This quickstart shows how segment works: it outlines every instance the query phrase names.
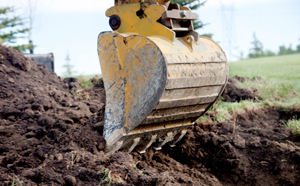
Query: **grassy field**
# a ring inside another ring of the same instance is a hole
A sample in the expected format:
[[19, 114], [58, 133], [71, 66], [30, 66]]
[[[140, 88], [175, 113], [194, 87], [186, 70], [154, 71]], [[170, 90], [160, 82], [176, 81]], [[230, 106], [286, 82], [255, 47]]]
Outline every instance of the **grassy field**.
[[[263, 77], [264, 81], [263, 83], [255, 82], [251, 82], [249, 81], [239, 85], [242, 87], [254, 87], [259, 90], [264, 101], [276, 104], [283, 107], [287, 106], [296, 105], [300, 105], [300, 54], [290, 55], [278, 56], [244, 60], [242, 61], [229, 63], [230, 71], [230, 77], [233, 77], [235, 75], [246, 77], [250, 77], [259, 76]], [[283, 99], [277, 99], [278, 97]]]
[[[250, 77], [259, 76], [263, 79], [259, 81], [246, 81], [237, 85], [240, 87], [253, 87], [258, 89], [261, 96], [260, 101], [249, 101], [233, 102], [235, 103], [219, 101], [209, 112], [215, 110], [218, 112], [217, 116], [213, 120], [221, 121], [230, 118], [234, 112], [243, 112], [245, 108], [249, 109], [262, 107], [266, 105], [276, 105], [285, 108], [289, 108], [293, 106], [300, 106], [300, 54], [293, 55], [289, 55], [269, 57], [253, 59], [249, 59], [241, 61], [229, 63], [230, 72], [229, 76], [232, 77], [236, 75], [244, 77]], [[300, 133], [300, 120], [296, 118], [284, 124], [296, 133]], [[209, 119], [204, 117], [202, 120]]]
[[271, 83], [280, 84], [280, 83], [287, 84], [291, 84], [296, 91], [300, 94], [300, 54], [296, 54], [292, 55], [288, 55], [280, 56], [268, 57], [253, 59], [249, 59], [237, 62], [233, 62], [229, 63], [230, 73], [230, 78], [236, 75], [246, 77], [262, 76], [266, 79], [270, 80]]

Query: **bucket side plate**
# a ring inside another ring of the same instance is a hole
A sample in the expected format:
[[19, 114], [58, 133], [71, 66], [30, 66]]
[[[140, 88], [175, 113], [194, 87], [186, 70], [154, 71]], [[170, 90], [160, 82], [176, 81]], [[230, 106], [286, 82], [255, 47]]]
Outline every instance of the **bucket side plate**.
[[146, 37], [138, 35], [123, 35], [116, 32], [106, 32], [100, 34], [98, 38], [98, 53], [101, 66], [106, 94], [105, 119], [104, 124], [104, 137], [107, 142], [108, 151], [115, 149], [116, 147], [121, 145], [116, 143], [125, 135], [131, 131], [147, 117], [156, 106], [164, 91], [167, 77], [167, 73], [166, 64], [162, 53], [155, 43], [150, 40]]

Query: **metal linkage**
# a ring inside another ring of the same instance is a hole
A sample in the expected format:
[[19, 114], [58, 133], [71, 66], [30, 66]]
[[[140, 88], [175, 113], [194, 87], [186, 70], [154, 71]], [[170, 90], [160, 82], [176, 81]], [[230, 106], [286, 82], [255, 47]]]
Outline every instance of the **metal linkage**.
[[169, 10], [165, 11], [162, 15], [162, 19], [161, 20], [162, 24], [169, 28], [175, 32], [185, 32], [192, 31], [194, 30], [192, 21], [198, 19], [198, 18], [197, 14], [192, 12], [189, 8], [185, 7], [182, 7], [177, 4], [170, 4], [169, 6]]

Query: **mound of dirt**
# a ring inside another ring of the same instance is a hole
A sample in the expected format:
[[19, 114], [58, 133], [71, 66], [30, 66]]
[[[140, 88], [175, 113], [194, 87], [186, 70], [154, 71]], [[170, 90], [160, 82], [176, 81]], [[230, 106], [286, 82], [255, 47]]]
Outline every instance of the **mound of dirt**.
[[224, 91], [222, 95], [222, 100], [228, 102], [239, 102], [243, 100], [251, 100], [258, 101], [259, 95], [258, 90], [254, 88], [249, 87], [245, 88], [240, 88], [235, 85], [239, 82], [244, 82], [247, 80], [259, 80], [262, 78], [260, 77], [255, 77], [251, 79], [248, 77], [244, 77], [234, 76], [233, 78], [229, 78], [227, 86]]
[[[234, 120], [224, 122], [216, 124], [211, 123], [205, 124], [198, 123], [187, 135], [177, 148], [167, 148], [164, 153], [179, 162], [188, 166], [192, 169], [200, 171], [205, 167], [212, 174], [224, 185], [295, 185], [299, 185], [300, 177], [300, 154], [299, 139], [295, 140], [290, 130], [283, 125], [283, 121], [293, 116], [300, 116], [299, 108], [291, 109], [288, 113], [277, 107], [269, 107], [256, 110], [246, 110], [245, 112], [237, 114]], [[156, 158], [163, 156], [160, 151]]]
[[[81, 168], [88, 169], [88, 163], [95, 160], [95, 151], [102, 152], [98, 157], [103, 156], [103, 151], [106, 142], [102, 136], [103, 126], [103, 118], [105, 98], [105, 94], [102, 81], [95, 82], [95, 86], [88, 90], [89, 95], [89, 99], [83, 99], [83, 96], [78, 96], [79, 85], [74, 78], [61, 79], [54, 73], [47, 69], [44, 65], [38, 64], [26, 58], [19, 52], [13, 49], [0, 46], [0, 52], [2, 59], [0, 62], [0, 186], [13, 180], [13, 177], [22, 181], [24, 185], [32, 185], [45, 183], [48, 185], [61, 185], [65, 184], [65, 176], [78, 176], [84, 177], [83, 182], [77, 182], [84, 185], [86, 171], [79, 171]], [[82, 162], [79, 166], [72, 167], [77, 161]], [[102, 176], [95, 169], [92, 174]], [[78, 94], [71, 95], [70, 92], [74, 92]], [[86, 161], [84, 159], [93, 159]]]
[[44, 66], [27, 59], [19, 52], [13, 49], [0, 46], [0, 185], [110, 185], [226, 185], [300, 185], [300, 158], [299, 137], [294, 135], [283, 126], [282, 122], [296, 116], [300, 117], [300, 109], [294, 108], [287, 111], [276, 107], [269, 107], [258, 110], [249, 110], [244, 113], [237, 113], [233, 120], [220, 123], [199, 123], [193, 127], [179, 144], [174, 149], [166, 145], [162, 151], [148, 150], [145, 154], [120, 152], [115, 153], [109, 156], [105, 153], [105, 141], [102, 136], [104, 115], [105, 93], [102, 80], [96, 78], [92, 79], [93, 87], [81, 88], [79, 84], [75, 78], [62, 79], [58, 77]]

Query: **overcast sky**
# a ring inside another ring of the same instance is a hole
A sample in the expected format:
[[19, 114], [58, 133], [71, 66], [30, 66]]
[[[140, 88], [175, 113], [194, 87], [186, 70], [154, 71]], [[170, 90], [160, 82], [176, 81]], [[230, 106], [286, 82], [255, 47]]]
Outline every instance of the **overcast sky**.
[[[70, 54], [71, 64], [74, 65], [74, 71], [77, 71], [77, 75], [81, 74], [85, 75], [101, 73], [97, 52], [97, 37], [100, 32], [104, 31], [111, 30], [108, 24], [108, 18], [105, 17], [105, 10], [113, 5], [114, 0], [87, 0], [83, 1], [65, 0], [0, 0], [0, 6], [14, 6], [17, 10], [18, 14], [25, 18], [28, 14], [28, 3], [31, 2], [32, 6], [36, 5], [35, 15], [33, 25], [33, 41], [36, 46], [35, 53], [54, 53], [55, 61], [55, 71], [59, 76], [66, 70], [62, 67], [65, 63], [66, 54]], [[203, 22], [209, 24], [203, 29], [197, 30], [200, 34], [205, 33], [212, 33], [214, 40], [218, 42], [224, 49], [228, 57], [232, 60], [236, 60], [242, 53], [246, 57], [251, 47], [251, 43], [254, 31], [257, 37], [263, 44], [264, 48], [277, 52], [280, 45], [284, 45], [289, 46], [291, 43], [294, 49], [300, 42], [300, 0], [208, 0], [205, 6], [196, 11]], [[25, 40], [19, 42], [27, 42]]]

